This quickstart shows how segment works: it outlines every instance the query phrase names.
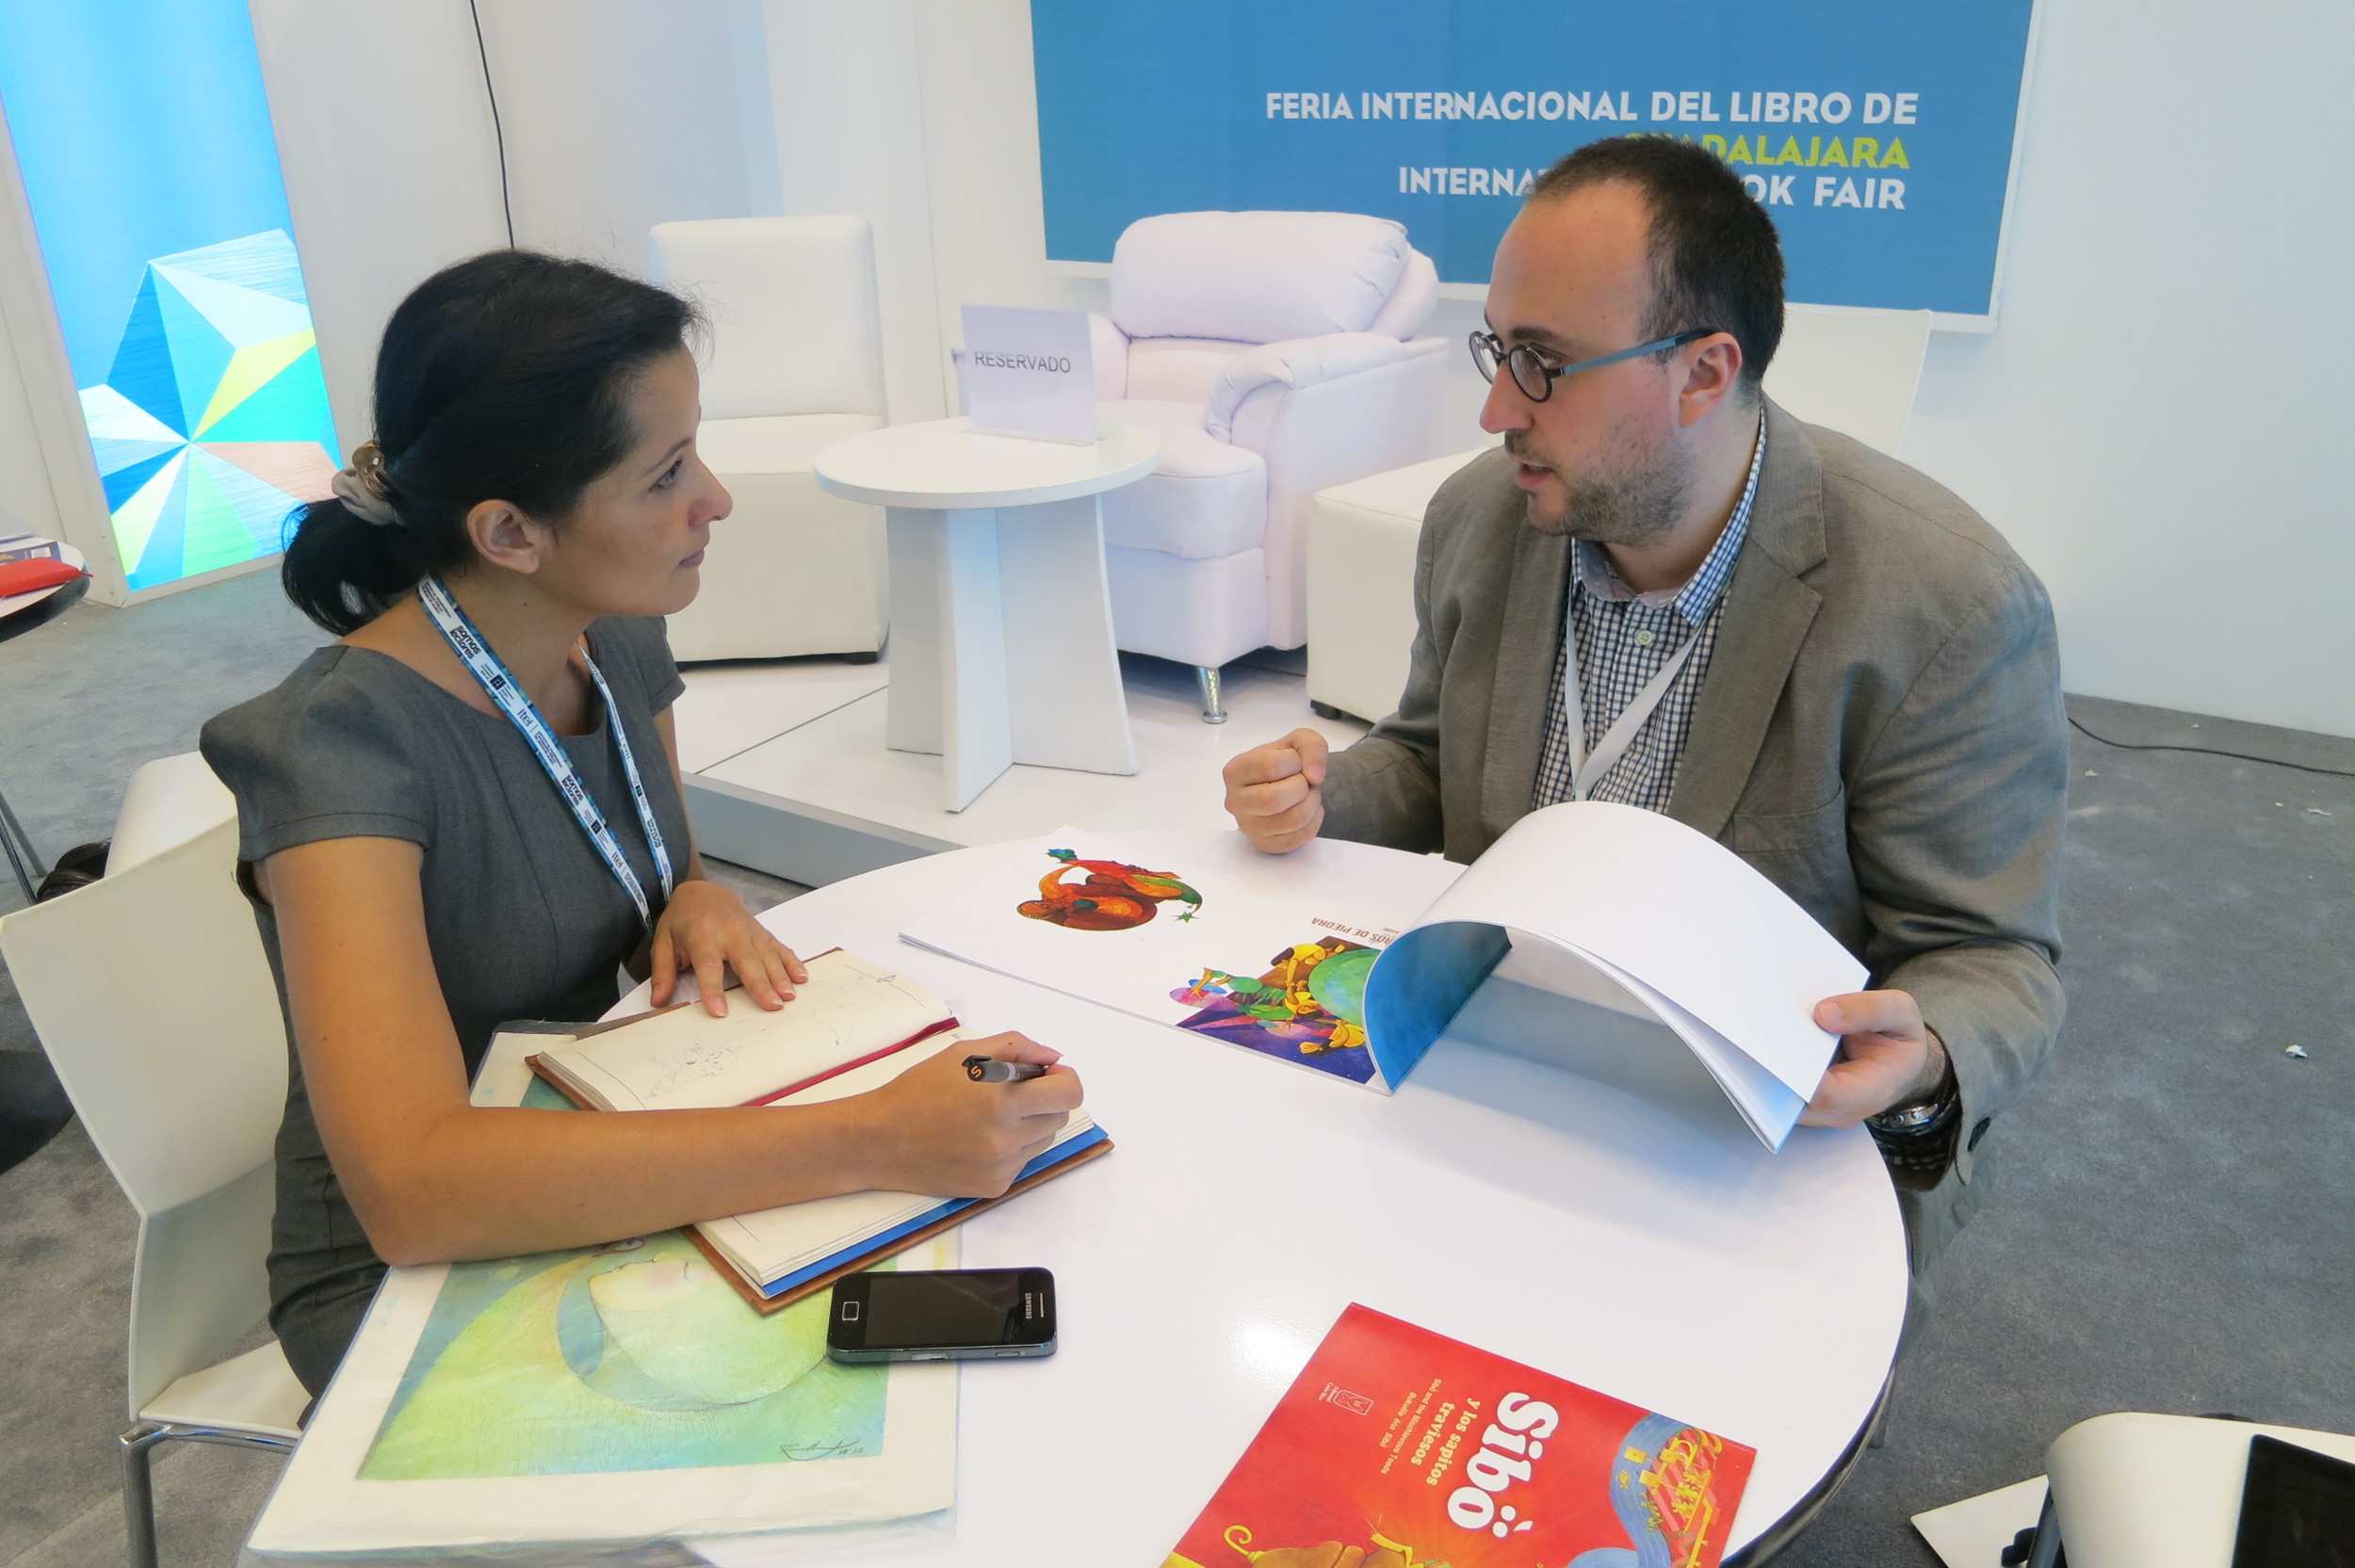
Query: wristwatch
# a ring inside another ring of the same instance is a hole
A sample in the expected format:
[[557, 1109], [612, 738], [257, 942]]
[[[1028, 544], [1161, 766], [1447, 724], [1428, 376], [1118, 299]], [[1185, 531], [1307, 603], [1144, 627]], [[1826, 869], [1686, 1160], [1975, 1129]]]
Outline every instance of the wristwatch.
[[1951, 1059], [1938, 1087], [1930, 1096], [1866, 1118], [1864, 1122], [1899, 1187], [1922, 1190], [1937, 1186], [1951, 1162], [1955, 1135], [1959, 1125], [1959, 1092]]

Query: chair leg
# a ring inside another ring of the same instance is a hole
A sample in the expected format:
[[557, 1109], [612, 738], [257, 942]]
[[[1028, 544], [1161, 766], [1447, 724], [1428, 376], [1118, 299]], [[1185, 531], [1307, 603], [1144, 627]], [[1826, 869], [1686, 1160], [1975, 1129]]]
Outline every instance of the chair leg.
[[168, 1429], [142, 1421], [120, 1437], [123, 1459], [122, 1491], [130, 1568], [156, 1568], [158, 1559], [149, 1451], [171, 1435]]
[[35, 883], [47, 873], [21, 824], [8, 805], [4, 795], [0, 795], [0, 849], [4, 849], [11, 868], [28, 904], [35, 898]]
[[1220, 693], [1221, 672], [1217, 667], [1196, 667], [1202, 704], [1202, 721], [1210, 724], [1224, 724], [1228, 717], [1222, 706]]

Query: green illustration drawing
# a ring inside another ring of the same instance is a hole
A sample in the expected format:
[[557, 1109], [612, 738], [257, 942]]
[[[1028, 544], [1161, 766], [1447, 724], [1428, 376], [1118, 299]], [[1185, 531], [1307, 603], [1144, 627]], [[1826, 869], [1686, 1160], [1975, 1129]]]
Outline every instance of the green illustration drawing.
[[882, 1450], [887, 1368], [841, 1366], [826, 1358], [824, 1293], [764, 1318], [751, 1310], [680, 1232], [593, 1248], [452, 1267], [359, 1476], [366, 1479], [454, 1479], [636, 1471], [873, 1456]]

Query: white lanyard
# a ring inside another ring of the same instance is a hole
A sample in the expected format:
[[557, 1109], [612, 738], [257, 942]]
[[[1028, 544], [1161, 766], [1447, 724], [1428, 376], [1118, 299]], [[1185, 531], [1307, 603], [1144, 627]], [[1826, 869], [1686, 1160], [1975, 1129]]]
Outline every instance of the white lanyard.
[[1592, 787], [1610, 772], [1666, 694], [1699, 642], [1699, 627], [1689, 628], [1686, 642], [1641, 689], [1607, 730], [1591, 754], [1585, 753], [1582, 698], [1576, 641], [1576, 619], [1574, 614], [1564, 617], [1565, 660], [1564, 699], [1572, 766], [1571, 800], [1585, 800]]
[[[644, 925], [654, 923], [646, 895], [606, 820], [553, 732], [530, 700], [435, 576], [427, 575], [418, 585], [418, 598], [451, 647], [493, 700], [519, 730], [597, 851], [636, 905]], [[666, 900], [674, 890], [674, 876], [661, 832], [649, 803], [618, 706], [583, 640], [582, 660], [603, 701], [609, 728], [617, 745], [630, 791]]]

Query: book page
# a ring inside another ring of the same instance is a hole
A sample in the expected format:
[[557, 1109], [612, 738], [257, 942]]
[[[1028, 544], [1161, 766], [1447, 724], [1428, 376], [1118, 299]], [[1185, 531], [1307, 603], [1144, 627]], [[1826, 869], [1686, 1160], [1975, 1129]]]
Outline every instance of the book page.
[[1445, 1025], [1420, 1016], [1400, 981], [1418, 970], [1417, 946], [1467, 946], [1480, 931], [1494, 933], [1484, 947], [1492, 968], [1506, 950], [1505, 930], [1525, 934], [1599, 970], [1687, 1039], [1770, 1146], [1776, 1146], [1830, 1061], [1838, 1040], [1813, 1024], [1812, 1009], [1826, 997], [1860, 990], [1869, 978], [1863, 965], [1788, 896], [1730, 849], [1665, 816], [1616, 804], [1566, 801], [1522, 817], [1434, 904], [1418, 928], [1398, 942], [1372, 977], [1370, 1005], [1377, 1032], [1395, 1014], [1394, 1046], [1412, 1062]]
[[838, 949], [807, 961], [808, 980], [781, 1010], [765, 1010], [740, 992], [731, 994], [727, 1016], [714, 1019], [699, 1005], [681, 1006], [544, 1054], [615, 1109], [713, 1108], [740, 1106], [909, 1039], [950, 1017], [945, 1005], [923, 985]]
[[902, 929], [903, 939], [1006, 974], [1348, 1081], [1386, 1087], [1366, 1043], [1362, 999], [1365, 978], [1383, 950], [1462, 870], [1444, 860], [1340, 841], [1317, 840], [1288, 855], [1261, 854], [1240, 833], [1230, 834], [1179, 865], [1164, 865], [1127, 849], [1118, 839], [1068, 827], [1034, 843]]

